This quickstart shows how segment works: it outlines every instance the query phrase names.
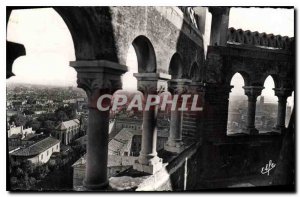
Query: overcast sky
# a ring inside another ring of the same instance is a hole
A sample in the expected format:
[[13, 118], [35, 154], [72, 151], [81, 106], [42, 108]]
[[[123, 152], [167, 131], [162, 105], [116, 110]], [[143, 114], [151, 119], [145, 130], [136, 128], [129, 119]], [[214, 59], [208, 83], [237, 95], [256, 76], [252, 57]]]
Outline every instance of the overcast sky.
[[[70, 61], [75, 60], [74, 49], [73, 42], [69, 30], [60, 16], [51, 8], [46, 9], [20, 10], [13, 11], [9, 20], [7, 32], [7, 40], [24, 44], [26, 51], [26, 55], [19, 58], [14, 62], [13, 71], [16, 75], [7, 80], [9, 82], [21, 82], [39, 84], [48, 84], [66, 86], [76, 86], [76, 73], [74, 69], [68, 66]], [[247, 30], [278, 34], [293, 37], [294, 35], [294, 10], [290, 9], [251, 8], [231, 8], [230, 15], [229, 27], [240, 28]], [[132, 46], [128, 52], [127, 65], [130, 71], [123, 77], [124, 81], [124, 89], [136, 88], [136, 81], [131, 75], [137, 71], [137, 62], [135, 53]], [[242, 91], [243, 81], [241, 77], [237, 76], [231, 83], [236, 87], [231, 94], [241, 94]], [[266, 89], [262, 92], [268, 96], [275, 94], [271, 89], [274, 85], [272, 79], [267, 79], [265, 85]]]

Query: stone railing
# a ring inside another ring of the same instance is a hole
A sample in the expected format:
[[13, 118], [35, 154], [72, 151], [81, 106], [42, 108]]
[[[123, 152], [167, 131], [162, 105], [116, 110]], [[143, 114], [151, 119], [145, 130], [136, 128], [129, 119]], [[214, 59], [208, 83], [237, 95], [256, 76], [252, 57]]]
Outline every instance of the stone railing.
[[241, 29], [236, 29], [232, 27], [228, 29], [227, 39], [227, 43], [237, 43], [247, 45], [259, 46], [276, 48], [281, 49], [290, 50], [294, 45], [294, 39], [292, 36], [292, 38], [285, 36], [269, 34], [264, 33], [260, 33], [256, 31], [252, 32], [248, 30], [245, 31]]

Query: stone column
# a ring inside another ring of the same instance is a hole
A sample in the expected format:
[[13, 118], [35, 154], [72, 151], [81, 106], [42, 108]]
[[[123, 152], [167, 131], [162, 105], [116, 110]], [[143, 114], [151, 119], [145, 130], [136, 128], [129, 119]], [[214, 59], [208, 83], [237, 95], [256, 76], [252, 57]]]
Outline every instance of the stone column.
[[230, 8], [222, 7], [210, 7], [209, 10], [212, 14], [211, 30], [210, 41], [210, 45], [214, 46], [216, 45], [221, 46], [225, 46], [227, 41], [227, 35], [229, 20], [229, 16]]
[[[137, 161], [134, 163], [133, 168], [139, 171], [148, 173], [153, 174], [162, 168], [162, 159], [157, 156], [156, 145], [157, 147], [157, 115], [158, 105], [151, 107], [149, 111], [144, 110], [143, 112], [142, 141], [140, 154]], [[167, 90], [167, 80], [171, 79], [170, 75], [165, 74], [161, 73], [135, 73], [134, 75], [138, 81], [138, 90], [144, 94], [145, 99], [146, 101], [149, 94], [157, 94], [160, 92]]]
[[[113, 94], [114, 91], [121, 88], [121, 80], [120, 76], [127, 71], [127, 67], [116, 63], [104, 60], [97, 60], [93, 61], [80, 61], [72, 62], [69, 64], [77, 70], [77, 79], [78, 87], [84, 89], [88, 97], [88, 103], [89, 113], [88, 117], [87, 146], [86, 167], [85, 176], [83, 184], [88, 189], [95, 190], [104, 188], [108, 185], [107, 170], [108, 146], [109, 111], [109, 109], [101, 111], [97, 108], [97, 101], [100, 96], [106, 94]], [[103, 102], [103, 107], [110, 106], [110, 101], [108, 98], [107, 103]]]
[[178, 95], [178, 101], [175, 110], [171, 110], [171, 118], [169, 135], [168, 140], [165, 145], [164, 149], [170, 152], [179, 153], [183, 150], [184, 150], [184, 145], [182, 141], [182, 130], [183, 112], [179, 110], [178, 110], [181, 106], [182, 102], [181, 95], [187, 92], [187, 87], [191, 82], [191, 80], [183, 79], [174, 79], [169, 81], [169, 85], [172, 95]]
[[247, 114], [246, 131], [251, 135], [255, 135], [259, 133], [257, 129], [255, 127], [255, 119], [256, 105], [257, 97], [262, 94], [261, 93], [264, 88], [265, 87], [259, 86], [244, 86], [245, 93], [248, 97], [248, 109]]
[[285, 126], [286, 108], [287, 98], [292, 95], [292, 91], [291, 89], [283, 88], [274, 88], [275, 94], [278, 98], [278, 105], [277, 122], [275, 128], [274, 127], [273, 131], [283, 133], [286, 127]]

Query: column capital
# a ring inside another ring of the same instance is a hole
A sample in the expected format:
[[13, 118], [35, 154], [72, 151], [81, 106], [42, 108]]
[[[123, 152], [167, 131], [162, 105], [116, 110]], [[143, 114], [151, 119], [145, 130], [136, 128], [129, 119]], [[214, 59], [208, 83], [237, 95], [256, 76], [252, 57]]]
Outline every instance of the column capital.
[[167, 81], [171, 79], [171, 75], [170, 75], [163, 73], [133, 73], [134, 77], [136, 77], [138, 81], [138, 90], [142, 92], [144, 94], [157, 94], [168, 90], [168, 86]]
[[293, 90], [289, 88], [273, 88], [274, 92], [275, 90], [275, 94], [280, 100], [281, 98], [285, 99], [290, 96], [292, 95]]
[[188, 87], [192, 81], [188, 79], [173, 79], [169, 81], [168, 82], [169, 88], [171, 92], [171, 93], [176, 94], [180, 94], [187, 93], [188, 91]]
[[89, 100], [100, 96], [101, 94], [106, 93], [111, 94], [115, 91], [122, 88], [121, 75], [127, 71], [127, 67], [118, 63], [105, 60], [92, 60], [88, 61], [82, 60], [84, 61], [71, 61], [70, 66], [74, 68], [77, 72], [77, 81], [78, 87], [84, 89], [89, 99]]
[[261, 95], [262, 91], [265, 88], [262, 86], [243, 86], [243, 87], [245, 91], [245, 95], [249, 96], [248, 97], [248, 99], [255, 101], [256, 101], [257, 97]]
[[202, 82], [199, 82], [193, 81], [189, 84], [189, 88], [191, 93], [195, 93], [204, 92], [205, 90], [206, 84]]

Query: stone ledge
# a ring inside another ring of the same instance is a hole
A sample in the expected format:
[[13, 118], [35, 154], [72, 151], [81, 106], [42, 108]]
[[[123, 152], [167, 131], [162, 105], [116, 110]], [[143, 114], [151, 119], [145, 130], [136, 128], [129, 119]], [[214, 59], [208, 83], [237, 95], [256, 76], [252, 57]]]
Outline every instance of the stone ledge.
[[186, 142], [186, 148], [179, 154], [167, 152], [168, 151], [163, 150], [159, 152], [159, 157], [163, 158], [164, 162], [162, 168], [154, 174], [150, 175], [144, 172], [139, 172], [131, 168], [127, 170], [122, 172], [115, 177], [111, 177], [109, 180], [112, 190], [119, 191], [160, 191], [164, 188], [170, 188], [166, 190], [172, 190], [170, 181], [170, 175], [174, 173], [179, 168], [183, 165], [186, 160], [186, 158], [190, 158], [193, 154], [195, 154], [201, 143]]

